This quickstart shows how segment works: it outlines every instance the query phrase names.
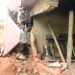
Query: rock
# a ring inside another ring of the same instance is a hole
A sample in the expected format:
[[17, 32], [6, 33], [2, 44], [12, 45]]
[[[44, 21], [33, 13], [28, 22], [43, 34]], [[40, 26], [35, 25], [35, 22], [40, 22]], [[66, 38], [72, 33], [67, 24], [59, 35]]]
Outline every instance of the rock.
[[60, 67], [61, 67], [61, 64], [58, 62], [53, 62], [55, 63], [51, 63], [47, 66], [52, 67], [57, 67], [55, 68]]
[[28, 61], [23, 61], [24, 64], [28, 63], [26, 62]]
[[29, 75], [27, 74], [21, 74], [24, 75]]
[[27, 59], [26, 58], [22, 53], [17, 53], [16, 58], [23, 60]]
[[22, 53], [18, 53], [17, 52], [16, 57], [20, 57], [18, 56], [22, 55]]

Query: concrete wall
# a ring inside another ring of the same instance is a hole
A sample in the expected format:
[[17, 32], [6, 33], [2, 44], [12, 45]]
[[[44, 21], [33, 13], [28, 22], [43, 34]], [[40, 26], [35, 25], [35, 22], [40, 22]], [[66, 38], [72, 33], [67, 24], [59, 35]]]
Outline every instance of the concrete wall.
[[[42, 43], [43, 45], [43, 40], [45, 39], [46, 35], [46, 34], [50, 34], [48, 26], [49, 23], [51, 25], [55, 33], [56, 34], [67, 33], [68, 31], [68, 15], [61, 14], [55, 15], [54, 14], [52, 15], [53, 14], [49, 15], [51, 14], [42, 16], [41, 15], [35, 18], [34, 21], [34, 28], [33, 26], [34, 30], [36, 36], [38, 49], [41, 49]], [[75, 32], [75, 31], [74, 30], [74, 32]]]

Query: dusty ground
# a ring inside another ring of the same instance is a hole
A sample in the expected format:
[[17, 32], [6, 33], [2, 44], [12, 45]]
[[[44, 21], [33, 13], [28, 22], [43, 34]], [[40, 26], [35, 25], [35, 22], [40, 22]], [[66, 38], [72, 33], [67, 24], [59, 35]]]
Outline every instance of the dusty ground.
[[[37, 62], [37, 64], [34, 63], [36, 62], [34, 62], [32, 57], [31, 56], [27, 59], [23, 59], [25, 58], [21, 56], [22, 57], [18, 58], [16, 56], [13, 58], [12, 59], [12, 55], [11, 57], [0, 57], [0, 75], [75, 75], [75, 63], [72, 63], [72, 65], [70, 69], [65, 69], [62, 73], [61, 71], [61, 67], [56, 68], [52, 67], [54, 68], [49, 67], [49, 63], [50, 64], [52, 63], [47, 60], [42, 60]], [[46, 70], [49, 70], [47, 69], [52, 70], [50, 72]], [[53, 73], [54, 74], [51, 73], [52, 71]], [[42, 66], [43, 65], [45, 66]], [[45, 68], [46, 67], [48, 68]]]
[[[9, 56], [13, 56], [16, 57], [16, 63], [17, 71], [16, 75], [40, 75], [40, 72], [39, 71], [37, 67], [38, 66], [40, 65], [37, 65], [34, 63], [32, 56], [31, 58], [31, 56], [27, 59], [23, 59], [26, 57], [21, 56], [22, 54], [17, 55], [19, 54], [18, 53], [14, 53], [11, 55]], [[72, 63], [72, 65], [70, 69], [66, 69], [62, 72], [61, 73], [61, 68], [51, 68], [48, 66], [50, 63], [49, 61], [45, 60], [41, 60], [41, 62], [39, 62], [47, 67], [49, 67], [51, 69], [52, 69], [52, 70], [54, 73], [54, 75], [70, 75], [75, 75], [75, 63]], [[53, 75], [53, 74], [50, 73], [44, 69], [43, 68], [41, 72], [43, 73], [41, 75]], [[39, 68], [41, 69], [41, 65]], [[22, 57], [18, 58], [20, 56], [19, 55]], [[58, 72], [58, 73], [57, 74], [57, 72]]]
[[[33, 58], [29, 58], [25, 60], [16, 60], [17, 63], [19, 63], [18, 70], [17, 71], [17, 75], [40, 75], [38, 70], [35, 64], [32, 59]], [[49, 63], [46, 61], [42, 61], [42, 64], [47, 65]], [[44, 72], [45, 72], [45, 71], [44, 70]], [[47, 75], [47, 74], [46, 73], [46, 75]]]
[[[40, 74], [35, 64], [32, 59], [33, 58], [29, 58], [25, 60], [21, 60], [17, 59], [16, 61], [18, 65], [19, 64], [18, 66], [17, 75], [40, 75]], [[69, 69], [67, 69], [60, 73], [60, 75], [75, 75], [75, 63], [72, 63], [72, 67]], [[42, 62], [41, 63], [48, 67], [48, 64], [50, 64], [50, 62], [42, 60]], [[51, 75], [51, 74], [44, 70], [42, 71], [43, 73], [43, 75]], [[54, 69], [54, 73], [55, 72], [57, 72], [55, 70], [59, 71], [60, 71], [60, 68], [51, 68]], [[54, 74], [57, 75], [56, 73]], [[41, 68], [41, 67], [40, 66], [40, 68]]]

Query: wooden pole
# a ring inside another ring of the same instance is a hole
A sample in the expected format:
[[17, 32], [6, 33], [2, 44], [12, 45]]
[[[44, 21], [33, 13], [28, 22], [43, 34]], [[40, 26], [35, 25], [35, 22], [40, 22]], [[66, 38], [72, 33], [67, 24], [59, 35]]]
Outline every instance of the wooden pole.
[[73, 33], [73, 18], [74, 14], [73, 11], [69, 11], [69, 21], [68, 32], [68, 36], [67, 49], [67, 63], [69, 68], [71, 65], [71, 59], [72, 55], [73, 43], [72, 35]]
[[52, 27], [51, 29], [50, 25], [48, 25], [49, 27], [49, 29], [54, 40], [59, 53], [64, 64], [65, 62], [65, 60], [63, 55], [61, 51], [61, 49], [58, 42], [56, 37], [54, 33]]

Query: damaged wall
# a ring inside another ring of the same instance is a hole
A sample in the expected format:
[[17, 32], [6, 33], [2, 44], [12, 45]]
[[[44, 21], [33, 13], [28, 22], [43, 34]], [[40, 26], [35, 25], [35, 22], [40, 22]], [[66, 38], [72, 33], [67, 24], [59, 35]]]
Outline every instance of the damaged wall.
[[[49, 14], [47, 15], [42, 15], [44, 16], [41, 15], [35, 18], [34, 21], [34, 31], [36, 36], [38, 49], [41, 49], [42, 43], [43, 45], [43, 41], [45, 38], [46, 34], [50, 34], [49, 29], [47, 25], [49, 24], [47, 23], [53, 24], [51, 25], [55, 33], [58, 34], [67, 33], [68, 31], [68, 15], [60, 14], [50, 14], [52, 15]], [[75, 34], [75, 29], [74, 32]], [[74, 26], [75, 26], [75, 25], [74, 24]]]

